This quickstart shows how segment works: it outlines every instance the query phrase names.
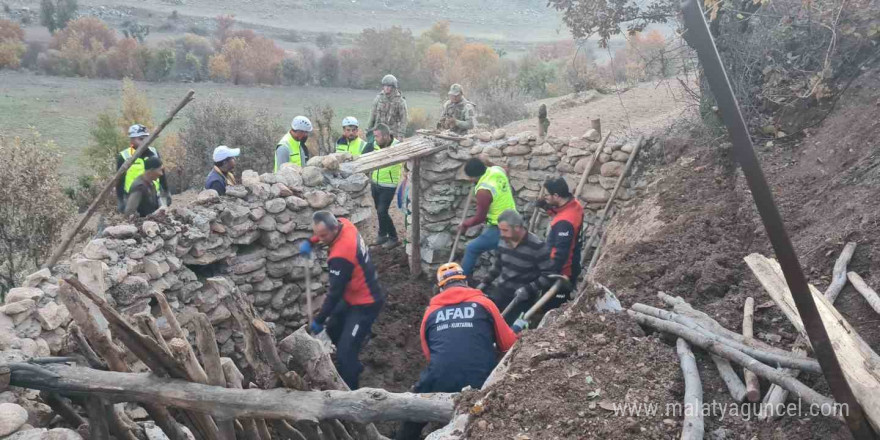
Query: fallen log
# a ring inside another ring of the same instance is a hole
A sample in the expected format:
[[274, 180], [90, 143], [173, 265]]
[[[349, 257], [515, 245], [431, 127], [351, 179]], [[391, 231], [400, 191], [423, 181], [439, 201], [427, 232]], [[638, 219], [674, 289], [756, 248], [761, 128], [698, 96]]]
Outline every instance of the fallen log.
[[[745, 301], [744, 307], [742, 331], [743, 336], [748, 340], [753, 339], [754, 335], [753, 327], [754, 301], [753, 297], [747, 297]], [[755, 402], [759, 401], [761, 397], [760, 392], [760, 384], [756, 375], [747, 369], [744, 369], [744, 378], [746, 389], [746, 397], [751, 402]]]
[[738, 376], [728, 360], [715, 355], [711, 356], [717, 368], [720, 376], [724, 382], [732, 398], [737, 402], [744, 402], [746, 395], [746, 391], [745, 386]]
[[806, 371], [817, 373], [822, 373], [817, 360], [801, 357], [796, 357], [790, 353], [782, 354], [767, 352], [747, 345], [709, 331], [697, 325], [690, 320], [675, 313], [636, 303], [631, 307], [634, 311], [665, 320], [676, 323], [715, 342], [729, 346], [761, 361], [776, 366], [781, 366], [800, 369]]
[[792, 377], [784, 375], [779, 371], [729, 346], [713, 341], [702, 334], [689, 329], [682, 325], [677, 323], [660, 319], [632, 310], [626, 312], [639, 323], [682, 338], [691, 344], [696, 346], [751, 370], [761, 377], [778, 384], [801, 398], [809, 404], [814, 404], [821, 408], [832, 408], [834, 404], [833, 400], [818, 393]]
[[872, 308], [878, 313], [880, 313], [880, 296], [870, 287], [867, 284], [856, 272], [848, 272], [847, 276], [849, 280], [854, 287], [865, 299]]
[[708, 314], [696, 309], [679, 296], [672, 296], [660, 291], [657, 296], [668, 305], [672, 307], [674, 312], [678, 314], [692, 319], [695, 323], [711, 332], [724, 336], [749, 346], [769, 352], [785, 355], [791, 355], [788, 351], [770, 345], [756, 339], [747, 339], [740, 333], [730, 330], [723, 326]]
[[683, 409], [684, 419], [681, 436], [681, 440], [702, 440], [704, 432], [702, 396], [703, 398], [703, 392], [699, 374], [694, 356], [687, 342], [683, 339], [679, 337], [676, 343], [681, 369], [684, 377], [685, 389], [683, 404]]
[[[870, 423], [876, 431], [880, 427], [880, 367], [877, 355], [840, 313], [834, 307], [828, 299], [810, 284], [809, 288], [839, 363], [847, 381]], [[808, 340], [803, 324], [795, 307], [794, 302], [778, 263], [759, 254], [751, 254], [744, 258], [753, 273], [795, 328]]]
[[[788, 391], [772, 383], [759, 408], [758, 420], [775, 419], [782, 415], [782, 411], [783, 405], [787, 399]], [[792, 351], [798, 353], [806, 353], [806, 343], [801, 337], [796, 341]], [[796, 378], [801, 371], [794, 369], [781, 369], [782, 374], [788, 375]]]
[[832, 280], [824, 294], [827, 299], [832, 303], [833, 303], [847, 282], [847, 266], [853, 255], [857, 244], [853, 242], [848, 242], [835, 263], [832, 274]]
[[200, 384], [177, 379], [163, 378], [150, 374], [117, 373], [59, 364], [53, 364], [42, 367], [59, 377], [36, 374], [27, 369], [11, 368], [10, 385], [76, 396], [93, 396], [116, 402], [140, 402], [173, 407], [208, 414], [222, 418], [256, 418], [306, 420], [340, 419], [364, 423], [379, 421], [448, 422], [453, 414], [453, 395], [446, 393], [416, 394], [412, 393], [391, 393], [381, 389], [363, 388], [356, 391], [293, 391], [281, 388], [268, 390], [251, 389], [243, 390]]

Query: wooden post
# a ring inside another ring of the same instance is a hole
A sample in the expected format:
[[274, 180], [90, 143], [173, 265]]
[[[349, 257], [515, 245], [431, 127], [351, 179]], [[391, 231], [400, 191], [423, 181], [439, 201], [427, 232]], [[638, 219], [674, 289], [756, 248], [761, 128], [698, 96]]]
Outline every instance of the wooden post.
[[[758, 378], [752, 371], [744, 368], [744, 377], [746, 388], [746, 397], [751, 402], [757, 402], [760, 398], [760, 386]], [[744, 308], [742, 331], [744, 337], [750, 339], [754, 337], [753, 327], [754, 299], [748, 296], [745, 301]]]
[[681, 368], [684, 378], [685, 387], [684, 402], [684, 422], [681, 435], [681, 440], [702, 440], [704, 433], [703, 411], [702, 410], [703, 394], [701, 382], [698, 370], [693, 353], [685, 340], [679, 337], [677, 340], [677, 353], [680, 359]]
[[88, 208], [73, 229], [69, 231], [60, 244], [43, 267], [51, 269], [57, 262], [69, 246], [79, 231], [88, 221], [97, 209], [101, 201], [106, 195], [115, 185], [118, 180], [125, 174], [134, 162], [152, 143], [155, 139], [162, 131], [173, 119], [176, 114], [193, 99], [194, 91], [190, 90], [179, 104], [173, 109], [169, 115], [156, 129], [148, 138], [117, 171], [113, 178], [107, 182], [105, 186], [92, 202]]
[[574, 193], [575, 198], [579, 198], [580, 194], [588, 179], [589, 175], [604, 147], [609, 139], [612, 133], [613, 132], [609, 131], [608, 135], [604, 138], [602, 142], [594, 152], [588, 164], [582, 173], [581, 177]]
[[[476, 188], [469, 191], [462, 211], [461, 223], [463, 223], [467, 218], [468, 211], [473, 198], [474, 194]], [[459, 227], [454, 240], [448, 262], [453, 262], [458, 244], [458, 243], [462, 234], [461, 228]]]
[[544, 138], [547, 134], [549, 127], [550, 123], [547, 112], [547, 108], [545, 104], [541, 104], [538, 111], [538, 138]]
[[536, 202], [534, 210], [530, 218], [529, 222], [527, 226], [529, 232], [533, 232], [537, 224], [540, 217], [540, 209], [538, 204], [542, 199], [546, 190], [545, 186], [542, 184], [539, 193], [536, 199]]
[[420, 205], [421, 194], [420, 169], [420, 158], [416, 157], [413, 162], [410, 191], [411, 191], [412, 226], [411, 252], [410, 259], [410, 272], [413, 277], [417, 277], [421, 272], [420, 235], [421, 220]]
[[595, 130], [596, 130], [600, 137], [601, 139], [601, 132], [602, 134], [601, 127], [601, 122], [600, 118], [595, 118], [591, 119], [591, 128]]
[[599, 232], [604, 222], [607, 218], [609, 214], [611, 206], [623, 182], [631, 168], [644, 141], [644, 137], [640, 137], [633, 151], [632, 151], [624, 169], [618, 179], [600, 218], [588, 240], [585, 242], [581, 259], [581, 265], [583, 266], [587, 253], [586, 251], [591, 247]]

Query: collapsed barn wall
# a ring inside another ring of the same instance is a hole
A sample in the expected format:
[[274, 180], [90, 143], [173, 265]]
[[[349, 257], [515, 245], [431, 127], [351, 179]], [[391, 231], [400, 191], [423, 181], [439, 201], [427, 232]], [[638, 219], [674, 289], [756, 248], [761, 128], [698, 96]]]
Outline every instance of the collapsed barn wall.
[[[169, 208], [146, 219], [112, 225], [104, 229], [100, 237], [90, 241], [67, 261], [59, 263], [52, 274], [45, 269], [28, 276], [22, 287], [10, 290], [0, 311], [0, 350], [19, 350], [27, 356], [47, 356], [65, 352], [66, 326], [71, 319], [70, 314], [58, 298], [59, 278], [71, 273], [127, 316], [155, 311], [156, 305], [151, 303], [153, 291], [162, 292], [181, 318], [197, 312], [205, 313], [214, 326], [221, 354], [236, 359], [241, 353], [236, 344], [230, 311], [220, 301], [219, 294], [202, 282], [209, 276], [225, 276], [250, 298], [261, 318], [274, 324], [279, 340], [306, 322], [304, 257], [298, 255], [299, 243], [311, 236], [312, 213], [324, 209], [348, 218], [357, 225], [372, 216], [372, 201], [369, 195], [369, 178], [363, 174], [344, 173], [339, 165], [351, 159], [349, 154], [336, 154], [314, 158], [302, 169], [285, 166], [279, 172], [260, 175], [252, 171], [243, 171], [241, 184], [229, 187], [222, 198], [213, 190], [203, 191], [193, 203]], [[326, 278], [326, 251], [318, 251], [313, 269], [312, 287], [316, 307], [321, 304]], [[166, 325], [161, 317], [158, 321], [161, 330]]]
[[[527, 217], [531, 215], [543, 181], [550, 177], [563, 176], [574, 191], [593, 153], [601, 146], [598, 133], [591, 129], [581, 137], [566, 139], [550, 136], [540, 139], [534, 132], [524, 132], [508, 136], [504, 130], [499, 129], [492, 133], [488, 132], [470, 135], [464, 140], [457, 142], [437, 140], [448, 144], [448, 148], [421, 160], [421, 254], [423, 271], [430, 273], [448, 260], [468, 191], [473, 191], [473, 184], [467, 182], [462, 170], [464, 163], [473, 156], [507, 169], [518, 211]], [[612, 136], [599, 155], [580, 196], [585, 209], [585, 221], [592, 224], [598, 221], [614, 186], [638, 140]], [[615, 203], [630, 200], [634, 195], [627, 178], [618, 194]], [[466, 241], [480, 233], [480, 228], [475, 227], [464, 233], [458, 249], [462, 250]], [[549, 221], [544, 215], [536, 228], [541, 237]], [[489, 260], [489, 255], [483, 254], [483, 268]]]

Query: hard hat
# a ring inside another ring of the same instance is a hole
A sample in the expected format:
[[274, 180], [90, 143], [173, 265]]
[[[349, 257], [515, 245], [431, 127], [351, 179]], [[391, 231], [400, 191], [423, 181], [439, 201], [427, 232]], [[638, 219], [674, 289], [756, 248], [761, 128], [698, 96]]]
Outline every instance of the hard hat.
[[129, 134], [129, 138], [136, 138], [148, 136], [150, 135], [146, 127], [140, 124], [135, 124], [130, 127], [128, 132]]
[[215, 148], [212, 158], [213, 158], [213, 162], [220, 162], [228, 158], [233, 157], [238, 157], [240, 154], [240, 149], [233, 149], [228, 147], [224, 145], [222, 145]]
[[311, 121], [305, 116], [296, 116], [292, 121], [291, 128], [296, 131], [312, 132], [313, 129]]
[[344, 127], [349, 126], [353, 126], [357, 127], [359, 126], [358, 121], [355, 117], [351, 116], [347, 116], [349, 117], [345, 117], [342, 121], [342, 126]]
[[437, 271], [437, 283], [439, 287], [442, 287], [452, 280], [466, 280], [466, 277], [460, 265], [454, 262], [452, 263], [447, 263], [439, 267]]
[[398, 81], [397, 79], [394, 75], [388, 74], [382, 78], [381, 84], [384, 86], [391, 86], [397, 88], [398, 86]]
[[449, 90], [448, 95], [459, 96], [463, 93], [462, 90], [462, 86], [459, 84], [452, 84]]

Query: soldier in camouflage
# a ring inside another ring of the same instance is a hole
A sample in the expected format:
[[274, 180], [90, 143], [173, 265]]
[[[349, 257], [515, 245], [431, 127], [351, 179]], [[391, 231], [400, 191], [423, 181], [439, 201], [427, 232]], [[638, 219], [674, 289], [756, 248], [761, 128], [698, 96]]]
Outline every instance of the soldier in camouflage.
[[383, 89], [377, 96], [374, 101], [369, 124], [371, 132], [379, 123], [384, 123], [390, 128], [394, 138], [400, 140], [405, 137], [407, 124], [407, 108], [405, 99], [398, 88], [398, 81], [394, 76], [389, 74], [382, 78], [382, 83]]
[[437, 129], [446, 129], [451, 130], [459, 134], [464, 134], [475, 126], [475, 106], [463, 96], [461, 84], [453, 84], [448, 93], [449, 99], [444, 104], [443, 110], [440, 119], [437, 124]]

